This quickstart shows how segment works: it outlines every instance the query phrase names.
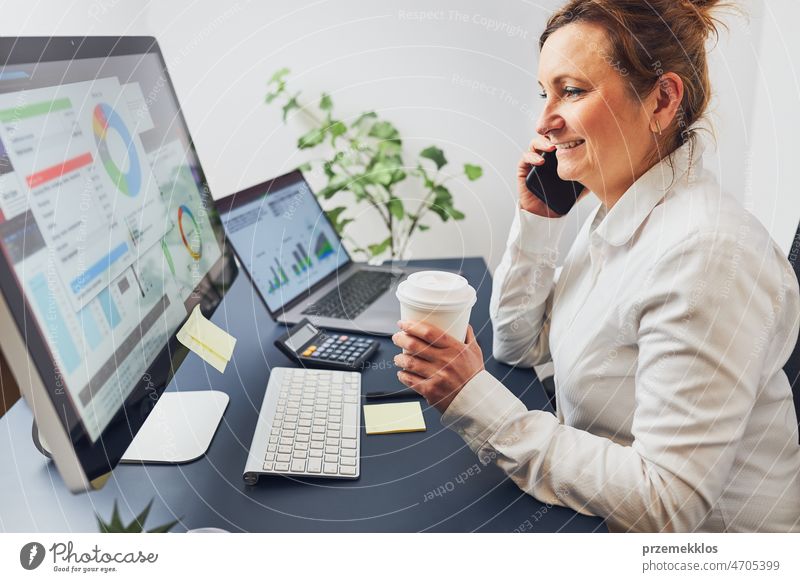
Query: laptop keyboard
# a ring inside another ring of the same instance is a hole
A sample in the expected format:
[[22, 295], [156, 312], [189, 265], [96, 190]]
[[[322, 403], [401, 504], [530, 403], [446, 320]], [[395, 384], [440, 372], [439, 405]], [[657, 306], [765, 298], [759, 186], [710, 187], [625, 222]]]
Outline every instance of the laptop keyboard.
[[354, 319], [385, 293], [400, 276], [389, 272], [375, 271], [359, 271], [302, 312], [305, 315], [344, 319]]

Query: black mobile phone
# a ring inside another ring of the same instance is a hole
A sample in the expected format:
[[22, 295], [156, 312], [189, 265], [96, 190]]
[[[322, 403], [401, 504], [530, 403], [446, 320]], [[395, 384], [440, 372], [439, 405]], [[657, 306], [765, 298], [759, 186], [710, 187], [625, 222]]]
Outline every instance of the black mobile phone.
[[545, 160], [544, 164], [532, 167], [526, 179], [526, 185], [529, 191], [533, 193], [555, 212], [561, 215], [566, 215], [574, 205], [584, 188], [579, 182], [563, 180], [558, 176], [556, 151], [541, 153]]

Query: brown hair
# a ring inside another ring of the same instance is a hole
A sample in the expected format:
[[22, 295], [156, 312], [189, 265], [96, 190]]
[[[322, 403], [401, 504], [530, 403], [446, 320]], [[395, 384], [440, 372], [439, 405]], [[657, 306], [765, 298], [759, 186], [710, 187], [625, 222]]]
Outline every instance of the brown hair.
[[717, 40], [720, 21], [711, 15], [711, 9], [722, 3], [718, 0], [572, 0], [551, 16], [539, 42], [540, 51], [550, 34], [568, 24], [578, 22], [596, 23], [604, 27], [611, 45], [613, 66], [625, 76], [635, 97], [642, 98], [653, 90], [664, 72], [675, 72], [683, 80], [684, 94], [677, 115], [668, 128], [663, 128], [664, 136], [660, 145], [669, 153], [684, 143], [692, 131], [690, 127], [701, 118], [707, 107], [711, 93], [706, 54], [706, 40], [713, 35]]

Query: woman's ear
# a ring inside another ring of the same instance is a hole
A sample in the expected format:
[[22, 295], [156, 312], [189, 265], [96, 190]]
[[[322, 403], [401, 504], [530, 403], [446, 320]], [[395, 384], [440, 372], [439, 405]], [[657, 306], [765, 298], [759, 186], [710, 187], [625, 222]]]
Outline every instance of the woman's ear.
[[660, 77], [654, 89], [655, 105], [651, 113], [651, 128], [656, 134], [661, 132], [653, 128], [666, 128], [671, 124], [677, 113], [681, 104], [684, 92], [684, 87], [683, 82], [679, 75], [673, 72], [667, 72]]

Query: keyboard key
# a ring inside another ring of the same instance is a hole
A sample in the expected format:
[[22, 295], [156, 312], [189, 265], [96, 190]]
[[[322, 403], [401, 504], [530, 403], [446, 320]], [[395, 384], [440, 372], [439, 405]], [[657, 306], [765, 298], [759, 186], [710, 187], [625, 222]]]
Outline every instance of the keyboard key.
[[307, 471], [311, 473], [321, 473], [322, 463], [321, 459], [312, 458], [308, 460]]
[[340, 465], [345, 466], [355, 466], [356, 464], [356, 459], [354, 458], [349, 458], [345, 457], [340, 459]]
[[342, 458], [354, 458], [356, 455], [356, 451], [353, 449], [342, 449], [341, 453], [340, 453]]
[[291, 467], [291, 471], [299, 473], [300, 472], [304, 472], [305, 470], [306, 461], [303, 459], [299, 459], [292, 461]]
[[312, 458], [320, 458], [324, 455], [323, 454], [322, 450], [313, 450], [313, 449], [309, 451], [309, 457]]
[[308, 455], [307, 456], [307, 451], [303, 450], [295, 450], [293, 453], [292, 458], [295, 459], [306, 459]]
[[324, 457], [326, 463], [337, 463], [338, 461], [338, 456], [335, 454], [326, 454]]
[[266, 471], [272, 471], [273, 467], [273, 463], [272, 461], [268, 461], [263, 464], [263, 470]]
[[356, 474], [356, 468], [354, 467], [343, 466], [339, 468], [342, 475], [350, 475], [352, 476]]
[[338, 468], [336, 464], [337, 463], [326, 463], [328, 462], [324, 463], [324, 473], [327, 474], [337, 474], [338, 472]]
[[335, 455], [337, 455], [339, 450], [338, 446], [326, 446], [324, 450], [325, 450], [326, 455], [330, 454]]
[[342, 439], [341, 445], [343, 449], [355, 449], [357, 445], [356, 444], [356, 440], [354, 439]]
[[279, 453], [290, 454], [292, 449], [291, 446], [285, 445], [282, 445], [278, 446], [278, 451]]
[[276, 462], [274, 465], [274, 471], [281, 472], [287, 472], [289, 469], [289, 463], [280, 463]]

